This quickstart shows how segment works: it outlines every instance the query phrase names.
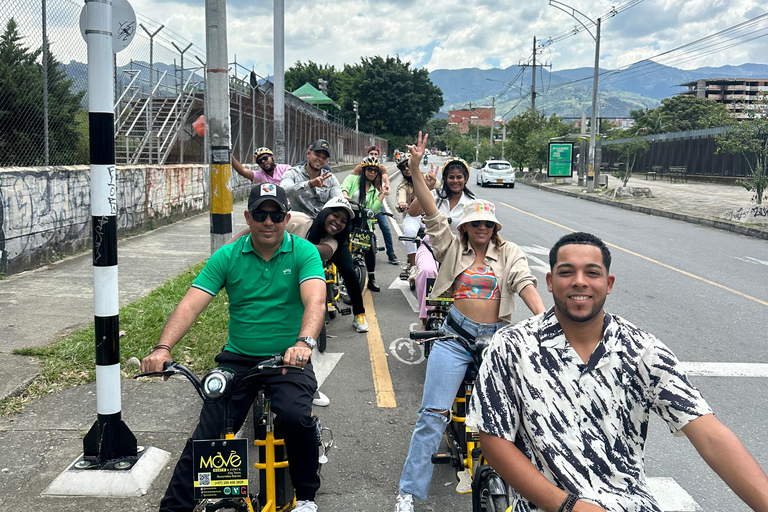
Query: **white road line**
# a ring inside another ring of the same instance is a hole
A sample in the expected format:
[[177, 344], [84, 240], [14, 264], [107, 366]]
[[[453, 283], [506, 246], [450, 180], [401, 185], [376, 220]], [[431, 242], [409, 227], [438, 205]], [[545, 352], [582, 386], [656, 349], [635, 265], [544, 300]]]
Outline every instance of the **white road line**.
[[319, 388], [320, 387], [336, 366], [344, 354], [342, 353], [331, 353], [327, 352], [321, 353], [315, 348], [312, 354], [312, 364]]
[[417, 300], [410, 289], [408, 281], [403, 281], [398, 277], [389, 285], [388, 289], [397, 289], [401, 290], [405, 298], [409, 304], [414, 313], [419, 313], [419, 305]]
[[760, 377], [764, 378], [768, 377], [768, 364], [764, 363], [727, 363], [705, 362], [680, 362], [680, 365], [684, 372], [689, 376], [720, 377]]
[[652, 495], [655, 497], [663, 512], [685, 512], [702, 510], [698, 504], [673, 478], [659, 477], [647, 479]]
[[[549, 252], [550, 250], [541, 246], [536, 245], [532, 246], [520, 246], [520, 248], [525, 254], [529, 262], [529, 266], [531, 270], [535, 270], [545, 274], [550, 270], [548, 259]], [[546, 256], [545, 261], [533, 255], [541, 255]]]

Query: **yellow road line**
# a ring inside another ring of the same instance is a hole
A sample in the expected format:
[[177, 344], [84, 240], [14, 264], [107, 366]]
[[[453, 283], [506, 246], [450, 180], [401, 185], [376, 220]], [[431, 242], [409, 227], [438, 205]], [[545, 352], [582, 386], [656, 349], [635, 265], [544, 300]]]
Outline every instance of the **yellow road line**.
[[396, 407], [395, 395], [389, 370], [387, 360], [384, 344], [378, 324], [373, 302], [369, 291], [365, 290], [363, 297], [363, 301], [366, 312], [366, 316], [369, 327], [367, 338], [371, 364], [372, 374], [377, 401], [377, 406], [381, 408], [392, 408]]
[[[768, 307], [768, 302], [746, 294], [718, 283], [664, 263], [654, 259], [610, 243], [604, 242], [609, 246], [624, 252], [671, 270], [708, 284]], [[572, 232], [578, 231], [555, 222], [525, 211], [510, 205], [502, 202], [501, 204], [509, 208], [521, 213]]]

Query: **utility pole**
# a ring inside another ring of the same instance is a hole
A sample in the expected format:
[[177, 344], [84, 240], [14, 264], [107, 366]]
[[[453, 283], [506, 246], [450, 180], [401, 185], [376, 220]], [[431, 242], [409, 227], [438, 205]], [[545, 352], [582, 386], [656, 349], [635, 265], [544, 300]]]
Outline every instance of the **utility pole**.
[[495, 95], [492, 99], [491, 121], [490, 134], [490, 146], [492, 150], [492, 148], [494, 144], [494, 136], [495, 114]]
[[205, 0], [207, 65], [206, 70], [206, 97], [208, 101], [210, 116], [208, 120], [210, 135], [210, 189], [211, 193], [210, 206], [210, 250], [212, 254], [232, 236], [232, 219], [233, 201], [230, 182], [231, 174], [231, 158], [230, 149], [231, 145], [227, 45], [226, 0]]
[[599, 54], [600, 48], [601, 18], [596, 19], [595, 54], [595, 60], [593, 80], [593, 90], [591, 119], [589, 156], [590, 158], [590, 172], [587, 174], [592, 174], [594, 179], [590, 182], [588, 175], [587, 186], [588, 191], [593, 191], [597, 183], [599, 174], [599, 169], [597, 165], [598, 161], [596, 154], [596, 142], [598, 130], [597, 122], [597, 112], [598, 106], [597, 101], [599, 70]]
[[531, 101], [531, 108], [534, 113], [536, 109], [535, 105], [536, 91], [536, 38], [534, 35], [533, 42], [533, 62], [532, 60], [533, 67], [532, 78]]
[[275, 153], [275, 161], [282, 163], [286, 162], [285, 117], [284, 70], [284, 0], [274, 0], [274, 75], [273, 106]]
[[[599, 70], [599, 56], [601, 24], [601, 19], [593, 20], [579, 11], [558, 0], [549, 0], [549, 5], [556, 7], [569, 15], [577, 21], [593, 38], [595, 42], [595, 61], [593, 79], [593, 91], [591, 121], [589, 152], [589, 164], [587, 176], [587, 191], [593, 191], [599, 175], [598, 160], [596, 153], [597, 121], [597, 101]], [[579, 17], [585, 19], [596, 26], [596, 34], [594, 35]]]

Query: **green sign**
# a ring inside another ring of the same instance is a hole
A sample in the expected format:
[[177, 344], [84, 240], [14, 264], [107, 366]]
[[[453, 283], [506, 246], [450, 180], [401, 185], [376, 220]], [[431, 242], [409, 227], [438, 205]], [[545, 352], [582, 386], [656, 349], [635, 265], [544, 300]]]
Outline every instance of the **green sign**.
[[570, 142], [549, 142], [548, 177], [571, 177], [573, 170], [573, 152], [574, 145]]

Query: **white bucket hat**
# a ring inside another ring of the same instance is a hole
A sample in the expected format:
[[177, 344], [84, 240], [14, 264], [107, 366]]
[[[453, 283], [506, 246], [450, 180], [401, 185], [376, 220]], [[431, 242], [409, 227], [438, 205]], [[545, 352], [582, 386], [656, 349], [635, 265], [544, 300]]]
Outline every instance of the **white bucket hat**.
[[463, 218], [457, 227], [475, 221], [485, 221], [487, 220], [495, 222], [497, 226], [497, 231], [501, 230], [502, 226], [495, 215], [495, 205], [491, 202], [483, 200], [475, 200], [464, 205], [463, 214]]

